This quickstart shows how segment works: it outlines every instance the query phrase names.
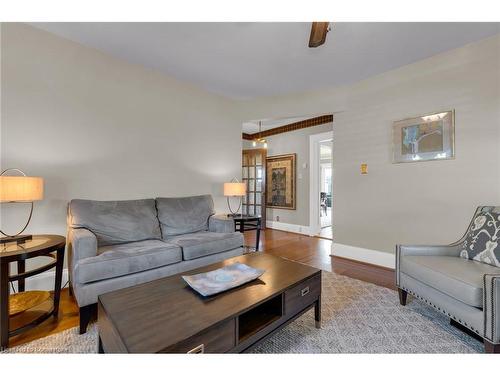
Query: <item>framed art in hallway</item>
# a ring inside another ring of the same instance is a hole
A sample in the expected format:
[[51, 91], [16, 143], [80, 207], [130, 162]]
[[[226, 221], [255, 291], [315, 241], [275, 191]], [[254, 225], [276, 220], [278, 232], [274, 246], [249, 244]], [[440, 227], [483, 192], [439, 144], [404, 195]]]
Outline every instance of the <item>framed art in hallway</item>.
[[286, 154], [269, 157], [266, 160], [267, 168], [267, 182], [266, 206], [269, 207], [296, 210], [296, 154]]
[[423, 161], [453, 159], [455, 155], [454, 144], [454, 110], [429, 114], [394, 122], [393, 127], [393, 163], [416, 162]]

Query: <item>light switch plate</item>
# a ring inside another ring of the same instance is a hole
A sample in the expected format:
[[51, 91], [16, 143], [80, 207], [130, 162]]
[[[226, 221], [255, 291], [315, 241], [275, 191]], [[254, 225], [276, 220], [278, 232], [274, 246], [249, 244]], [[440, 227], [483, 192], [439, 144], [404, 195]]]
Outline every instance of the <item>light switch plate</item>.
[[361, 174], [365, 175], [368, 174], [368, 165], [366, 163], [362, 163], [360, 168], [361, 172]]

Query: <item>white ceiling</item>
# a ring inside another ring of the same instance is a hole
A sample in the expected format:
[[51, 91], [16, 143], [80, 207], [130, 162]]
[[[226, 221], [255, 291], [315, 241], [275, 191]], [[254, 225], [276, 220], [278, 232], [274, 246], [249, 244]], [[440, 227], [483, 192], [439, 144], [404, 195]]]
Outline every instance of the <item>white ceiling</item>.
[[369, 77], [493, 35], [500, 32], [500, 23], [333, 23], [325, 45], [315, 49], [307, 48], [310, 29], [310, 23], [32, 23], [31, 25], [100, 50], [128, 61], [160, 70], [181, 80], [187, 81], [213, 92], [239, 99], [296, 92], [352, 83]]

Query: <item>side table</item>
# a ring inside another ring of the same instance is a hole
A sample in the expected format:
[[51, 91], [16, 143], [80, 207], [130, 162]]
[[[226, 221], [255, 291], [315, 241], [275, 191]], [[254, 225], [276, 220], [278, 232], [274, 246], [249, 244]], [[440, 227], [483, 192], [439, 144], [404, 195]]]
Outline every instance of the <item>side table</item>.
[[261, 216], [243, 215], [238, 215], [232, 217], [235, 223], [235, 229], [243, 234], [246, 231], [257, 230], [256, 237], [256, 242], [255, 251], [259, 250], [260, 235], [261, 227]]
[[[36, 326], [52, 316], [57, 317], [58, 315], [62, 278], [65, 244], [65, 237], [57, 235], [33, 235], [33, 239], [17, 245], [15, 242], [0, 244], [0, 350], [8, 347], [9, 337], [17, 335]], [[55, 284], [53, 298], [48, 292], [38, 291], [31, 291], [25, 292], [25, 279], [46, 271], [55, 268]], [[33, 318], [33, 320], [20, 326], [11, 326], [12, 321], [15, 316], [46, 301], [52, 297], [52, 303], [46, 311]], [[36, 257], [49, 257], [54, 259], [49, 263], [29, 271], [25, 271], [25, 260]], [[10, 296], [9, 284], [14, 281], [18, 282], [18, 292]], [[17, 275], [10, 275], [9, 266], [11, 262], [17, 262]]]

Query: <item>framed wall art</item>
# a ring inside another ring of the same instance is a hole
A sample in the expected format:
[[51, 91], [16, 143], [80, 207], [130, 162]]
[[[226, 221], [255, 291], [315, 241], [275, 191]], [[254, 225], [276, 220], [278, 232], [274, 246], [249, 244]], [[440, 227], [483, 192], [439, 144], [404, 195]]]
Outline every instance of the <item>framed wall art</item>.
[[272, 208], [290, 209], [295, 211], [296, 207], [296, 154], [285, 154], [266, 158], [267, 187], [266, 202], [266, 206]]
[[452, 159], [455, 157], [454, 141], [454, 110], [430, 114], [398, 121], [394, 122], [393, 127], [393, 162], [397, 163]]

